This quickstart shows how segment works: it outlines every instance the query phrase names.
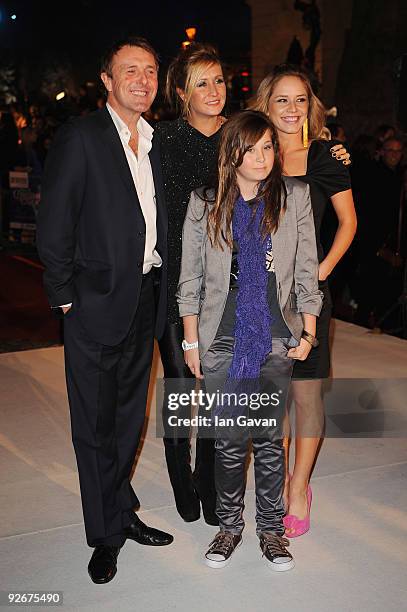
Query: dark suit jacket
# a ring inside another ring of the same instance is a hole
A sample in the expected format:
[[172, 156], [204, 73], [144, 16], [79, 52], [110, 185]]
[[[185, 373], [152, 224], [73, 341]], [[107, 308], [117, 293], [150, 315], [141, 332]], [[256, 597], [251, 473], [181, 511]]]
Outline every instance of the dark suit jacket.
[[[43, 180], [42, 195], [38, 219], [37, 238], [39, 255], [45, 266], [44, 282], [51, 307], [73, 302], [69, 316], [77, 316], [88, 334], [98, 342], [112, 346], [120, 342], [128, 331], [137, 308], [141, 285], [145, 240], [145, 223], [135, 187], [119, 135], [107, 109], [101, 109], [83, 118], [72, 120], [59, 130], [47, 159]], [[155, 138], [149, 155], [154, 179], [157, 210], [157, 249], [163, 261], [157, 311], [156, 336], [161, 336], [166, 321], [167, 267], [167, 216], [163, 191], [158, 143]]]

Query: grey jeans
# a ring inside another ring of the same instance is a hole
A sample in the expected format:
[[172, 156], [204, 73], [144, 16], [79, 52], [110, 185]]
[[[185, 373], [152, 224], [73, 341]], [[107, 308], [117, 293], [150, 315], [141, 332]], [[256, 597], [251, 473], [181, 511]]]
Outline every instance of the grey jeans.
[[[280, 535], [284, 534], [283, 518], [284, 514], [283, 493], [285, 474], [285, 457], [281, 429], [268, 426], [239, 425], [235, 423], [225, 427], [215, 426], [215, 441], [215, 479], [217, 494], [216, 513], [219, 519], [220, 529], [235, 534], [240, 534], [244, 527], [243, 513], [246, 482], [246, 464], [250, 439], [254, 456], [255, 489], [256, 497], [256, 532], [270, 532]], [[276, 391], [282, 397], [277, 411], [269, 407], [259, 411], [245, 410], [247, 417], [266, 418], [277, 414], [281, 427], [285, 412], [285, 405], [294, 361], [287, 357], [288, 350], [299, 343], [293, 338], [272, 338], [272, 350], [261, 370], [261, 391]], [[234, 338], [227, 336], [217, 336], [203, 360], [202, 365], [207, 393], [213, 393], [219, 391], [226, 379], [233, 355]]]

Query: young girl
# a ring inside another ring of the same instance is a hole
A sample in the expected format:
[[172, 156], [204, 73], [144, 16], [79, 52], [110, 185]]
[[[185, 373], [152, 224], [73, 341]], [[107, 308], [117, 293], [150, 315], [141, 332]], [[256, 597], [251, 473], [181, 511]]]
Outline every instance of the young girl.
[[[318, 283], [318, 266], [315, 236], [308, 187], [293, 179], [282, 179], [276, 132], [266, 116], [257, 111], [245, 111], [236, 115], [223, 126], [219, 148], [218, 179], [215, 191], [201, 190], [192, 193], [183, 229], [181, 269], [177, 295], [179, 309], [184, 325], [184, 355], [186, 364], [196, 377], [201, 378], [201, 365], [207, 389], [211, 387], [211, 380], [272, 380], [277, 377], [290, 378], [294, 359], [304, 360], [317, 341], [315, 337], [316, 320], [322, 304]], [[214, 568], [224, 567], [241, 541], [245, 484], [245, 467], [249, 438], [249, 430], [240, 431], [240, 436], [217, 427], [216, 438], [215, 478], [217, 494], [217, 513], [220, 529], [206, 553], [206, 564]], [[264, 557], [272, 569], [282, 571], [293, 568], [294, 564], [291, 554], [287, 551], [283, 522], [284, 450], [282, 440], [268, 431], [264, 435], [251, 437], [255, 462], [257, 532]]]

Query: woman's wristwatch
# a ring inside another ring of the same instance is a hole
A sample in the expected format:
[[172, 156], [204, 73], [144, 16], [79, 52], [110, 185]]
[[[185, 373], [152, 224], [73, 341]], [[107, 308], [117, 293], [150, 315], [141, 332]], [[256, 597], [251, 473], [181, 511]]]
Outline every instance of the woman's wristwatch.
[[301, 337], [309, 343], [314, 348], [316, 348], [319, 344], [319, 342], [317, 338], [308, 332], [304, 330], [303, 329], [302, 335]]
[[185, 352], [186, 351], [193, 349], [198, 348], [198, 340], [192, 343], [188, 343], [185, 339], [182, 342], [182, 348]]

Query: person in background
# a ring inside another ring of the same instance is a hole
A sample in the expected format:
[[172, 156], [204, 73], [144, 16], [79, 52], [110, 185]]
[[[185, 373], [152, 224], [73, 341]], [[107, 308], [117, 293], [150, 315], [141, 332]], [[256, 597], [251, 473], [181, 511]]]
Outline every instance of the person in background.
[[37, 134], [34, 128], [27, 126], [21, 130], [21, 143], [18, 147], [16, 165], [21, 168], [28, 169], [30, 173], [36, 176], [40, 176], [42, 173], [42, 166], [37, 146]]
[[384, 141], [395, 136], [396, 132], [394, 126], [387, 124], [380, 124], [377, 128], [374, 134], [376, 145], [375, 159], [378, 161], [382, 153], [382, 148]]
[[53, 138], [53, 133], [50, 131], [44, 131], [39, 138], [38, 143], [38, 148], [37, 150], [41, 164], [44, 166], [46, 158], [51, 146]]
[[8, 173], [16, 164], [18, 156], [18, 131], [12, 114], [5, 109], [0, 111], [0, 185], [4, 188], [8, 187]]
[[[363, 244], [360, 249], [360, 262], [358, 278], [359, 293], [356, 320], [359, 324], [374, 328], [390, 306], [395, 303], [402, 291], [402, 264], [405, 247], [405, 241], [403, 227], [405, 227], [405, 197], [406, 167], [403, 163], [404, 141], [395, 135], [383, 141], [380, 159], [374, 162], [370, 179], [365, 185], [366, 197], [361, 201], [360, 218], [360, 233], [363, 238]], [[391, 321], [383, 321], [384, 326], [391, 325]]]

